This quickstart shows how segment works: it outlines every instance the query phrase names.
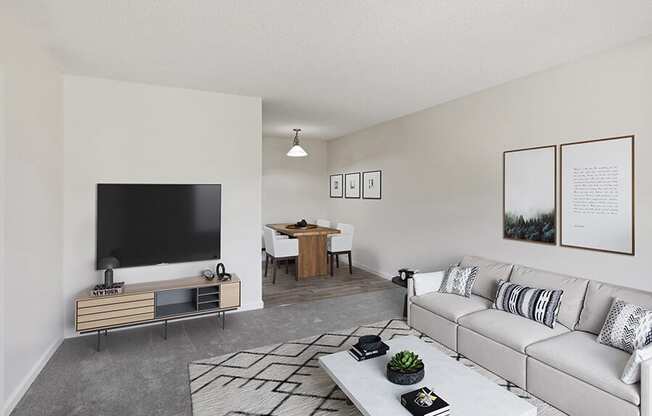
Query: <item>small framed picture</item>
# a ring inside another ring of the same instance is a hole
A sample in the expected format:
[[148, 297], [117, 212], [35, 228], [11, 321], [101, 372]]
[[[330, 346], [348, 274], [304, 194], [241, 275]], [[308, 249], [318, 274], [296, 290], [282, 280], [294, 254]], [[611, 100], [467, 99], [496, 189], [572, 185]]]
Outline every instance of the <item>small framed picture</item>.
[[359, 199], [361, 195], [360, 184], [361, 175], [358, 171], [357, 173], [349, 173], [345, 175], [345, 198], [352, 199]]
[[336, 174], [334, 175], [330, 175], [330, 198], [343, 198], [343, 174]]
[[379, 170], [375, 171], [368, 171], [362, 173], [362, 199], [381, 199], [382, 195], [382, 171]]

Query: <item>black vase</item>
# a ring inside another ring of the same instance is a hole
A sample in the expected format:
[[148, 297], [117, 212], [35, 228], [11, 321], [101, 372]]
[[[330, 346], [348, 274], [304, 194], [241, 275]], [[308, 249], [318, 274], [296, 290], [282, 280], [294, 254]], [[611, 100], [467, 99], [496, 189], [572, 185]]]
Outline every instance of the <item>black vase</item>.
[[393, 370], [388, 363], [387, 368], [387, 379], [391, 382], [395, 384], [402, 385], [409, 385], [414, 384], [420, 382], [424, 378], [425, 374], [425, 367], [422, 367], [419, 371], [407, 373]]

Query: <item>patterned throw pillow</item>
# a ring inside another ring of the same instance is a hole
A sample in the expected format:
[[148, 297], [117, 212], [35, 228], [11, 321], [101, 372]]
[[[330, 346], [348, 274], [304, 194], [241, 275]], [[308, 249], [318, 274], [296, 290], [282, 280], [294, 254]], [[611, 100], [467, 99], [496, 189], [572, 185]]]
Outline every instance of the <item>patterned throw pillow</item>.
[[563, 290], [557, 290], [532, 288], [500, 280], [499, 279], [496, 300], [493, 306], [496, 309], [501, 310], [524, 317], [553, 328], [561, 305]]
[[652, 343], [652, 311], [637, 305], [628, 303], [615, 297], [612, 305], [598, 337], [598, 342], [623, 350], [630, 353], [647, 345]]
[[466, 297], [470, 297], [472, 288], [478, 275], [478, 267], [464, 267], [452, 266], [447, 271], [441, 283], [439, 290], [440, 293], [448, 293]]
[[622, 374], [621, 379], [625, 384], [634, 384], [640, 381], [641, 377], [641, 364], [646, 361], [652, 358], [652, 345], [648, 345], [648, 346], [638, 349], [633, 352], [624, 369]]

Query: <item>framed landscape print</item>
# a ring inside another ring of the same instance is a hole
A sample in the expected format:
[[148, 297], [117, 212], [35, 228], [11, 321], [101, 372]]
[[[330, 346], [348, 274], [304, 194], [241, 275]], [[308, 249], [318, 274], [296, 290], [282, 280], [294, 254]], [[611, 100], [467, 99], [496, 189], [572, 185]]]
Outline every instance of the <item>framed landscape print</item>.
[[503, 238], [518, 240], [556, 245], [556, 145], [507, 151], [503, 153]]
[[330, 198], [343, 198], [343, 174], [336, 174], [334, 175], [330, 175]]
[[382, 195], [382, 172], [379, 170], [375, 171], [368, 171], [362, 173], [362, 199], [381, 199]]
[[356, 173], [350, 173], [345, 175], [345, 198], [354, 199], [360, 198], [360, 172]]
[[587, 249], [629, 255], [635, 255], [634, 176], [634, 136], [619, 137], [562, 144], [560, 148], [561, 179], [560, 228], [561, 246]]

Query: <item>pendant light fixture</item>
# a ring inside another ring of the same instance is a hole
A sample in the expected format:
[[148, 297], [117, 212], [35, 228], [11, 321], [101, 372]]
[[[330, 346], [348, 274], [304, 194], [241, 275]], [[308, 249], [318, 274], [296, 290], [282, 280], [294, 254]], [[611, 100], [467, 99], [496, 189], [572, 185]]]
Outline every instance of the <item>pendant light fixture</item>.
[[300, 146], [299, 142], [299, 138], [298, 136], [301, 129], [294, 128], [293, 130], [295, 133], [291, 149], [287, 152], [287, 156], [292, 157], [304, 157], [308, 155], [306, 151]]

